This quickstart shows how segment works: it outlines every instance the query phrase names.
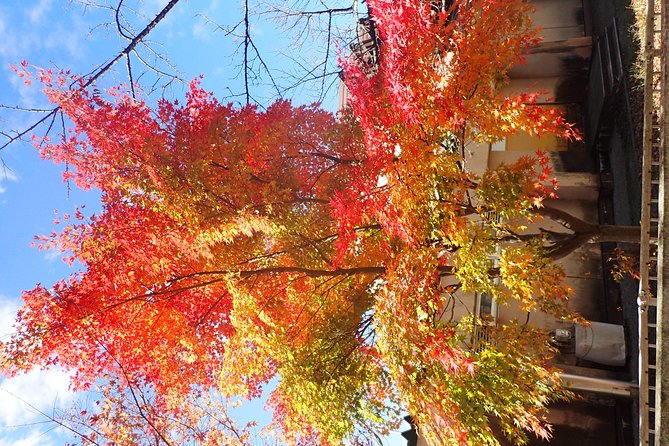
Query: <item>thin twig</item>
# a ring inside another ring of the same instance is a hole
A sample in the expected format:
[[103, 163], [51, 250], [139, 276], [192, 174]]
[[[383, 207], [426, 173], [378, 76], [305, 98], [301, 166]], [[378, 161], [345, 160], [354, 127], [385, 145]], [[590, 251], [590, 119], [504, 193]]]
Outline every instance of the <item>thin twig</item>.
[[[135, 48], [156, 26], [176, 5], [181, 0], [171, 0], [142, 31], [131, 39], [127, 46], [110, 61], [99, 69], [76, 89], [82, 91], [89, 87], [112, 68], [121, 59], [128, 56]], [[56, 115], [60, 110], [59, 106], [53, 109], [47, 114], [24, 130], [19, 132], [12, 136], [4, 143], [0, 147], [0, 151], [14, 142], [21, 139], [42, 124], [50, 119], [52, 123]], [[48, 131], [45, 135], [48, 135]]]
[[248, 76], [249, 74], [248, 51], [250, 39], [249, 11], [248, 0], [244, 0], [244, 26], [245, 30], [244, 35], [244, 58], [243, 62], [245, 93], [246, 101], [246, 105], [250, 105], [249, 82]]
[[95, 440], [78, 431], [64, 422], [56, 418], [55, 416], [47, 414], [35, 406], [19, 396], [8, 390], [4, 388], [0, 388], [4, 392], [21, 402], [40, 415], [46, 418], [47, 421], [54, 423], [59, 426], [71, 432], [82, 439], [95, 445], [100, 446]]

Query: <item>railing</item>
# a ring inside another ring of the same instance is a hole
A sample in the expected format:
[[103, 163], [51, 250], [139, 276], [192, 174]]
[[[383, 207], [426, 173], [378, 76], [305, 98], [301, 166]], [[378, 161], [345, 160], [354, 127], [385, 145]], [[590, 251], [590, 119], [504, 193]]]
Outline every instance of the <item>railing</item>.
[[610, 136], [613, 118], [613, 109], [612, 104], [622, 85], [623, 71], [617, 25], [614, 19], [595, 40], [593, 46], [591, 67], [587, 89], [588, 119], [586, 125], [586, 133], [589, 137], [589, 148], [600, 151], [599, 143], [608, 147], [608, 137]]
[[372, 19], [368, 17], [359, 20], [357, 26], [357, 39], [351, 46], [351, 54], [369, 71], [365, 74], [372, 75], [377, 71], [379, 58], [379, 41], [376, 32], [376, 28]]
[[661, 201], [663, 194], [663, 159], [664, 125], [662, 113], [665, 86], [663, 76], [664, 71], [666, 35], [665, 31], [666, 1], [647, 0], [644, 55], [645, 65], [643, 150], [640, 259], [639, 318], [639, 443], [643, 446], [659, 446], [661, 439], [656, 427], [659, 423], [660, 396], [656, 389], [659, 381], [658, 364], [658, 334], [663, 322], [658, 316], [658, 300], [662, 295], [662, 290], [658, 286], [658, 277], [662, 264], [662, 259], [658, 252], [659, 234], [663, 212]]
[[472, 335], [471, 350], [474, 352], [479, 352], [488, 346], [493, 343], [493, 339], [491, 335], [494, 328], [494, 323], [491, 324], [485, 323], [482, 321], [477, 321], [474, 326], [474, 330]]

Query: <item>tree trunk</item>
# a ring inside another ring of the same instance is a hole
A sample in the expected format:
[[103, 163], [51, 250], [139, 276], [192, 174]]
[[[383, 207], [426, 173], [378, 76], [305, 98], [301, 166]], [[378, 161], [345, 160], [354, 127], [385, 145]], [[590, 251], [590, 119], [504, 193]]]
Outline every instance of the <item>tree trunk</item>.
[[599, 225], [598, 228], [599, 229], [598, 234], [595, 235], [593, 240], [599, 242], [613, 242], [636, 243], [640, 243], [641, 230], [641, 226], [627, 226], [605, 225]]
[[572, 253], [587, 243], [615, 242], [632, 243], [640, 243], [641, 230], [639, 226], [594, 225], [584, 223], [589, 226], [579, 225], [581, 230], [574, 231], [573, 235], [561, 242], [555, 244], [549, 251], [550, 257], [554, 260], [558, 260]]

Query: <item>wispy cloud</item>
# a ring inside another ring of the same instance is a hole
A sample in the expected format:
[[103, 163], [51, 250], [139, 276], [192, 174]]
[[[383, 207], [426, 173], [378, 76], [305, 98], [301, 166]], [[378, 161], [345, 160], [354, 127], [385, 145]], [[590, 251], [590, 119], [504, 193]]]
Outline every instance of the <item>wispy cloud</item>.
[[16, 318], [16, 313], [20, 305], [20, 301], [18, 299], [14, 299], [1, 295], [0, 296], [0, 340], [4, 340], [13, 334], [14, 330], [12, 327]]
[[219, 8], [220, 4], [220, 0], [211, 0], [207, 9], [211, 12], [215, 11]]
[[54, 444], [53, 442], [49, 441], [47, 437], [44, 432], [35, 429], [27, 432], [22, 435], [6, 439], [6, 440], [0, 437], [0, 446], [50, 446]]
[[[66, 22], [62, 20], [62, 14], [54, 14], [51, 10], [52, 0], [41, 0], [33, 6], [29, 6], [23, 9], [17, 8], [13, 9], [0, 7], [0, 36], [2, 36], [2, 45], [0, 45], [0, 56], [4, 56], [3, 66], [10, 64], [17, 64], [24, 59], [36, 64], [46, 66], [53, 63], [57, 65], [73, 58], [78, 59], [84, 56], [84, 50], [88, 28], [92, 25], [86, 21], [86, 17], [80, 14], [73, 14], [69, 16]], [[44, 58], [45, 54], [49, 54], [48, 58]]]
[[62, 258], [63, 254], [60, 250], [56, 249], [49, 249], [47, 250], [46, 250], [44, 255], [44, 259], [48, 261], [54, 261], [58, 259]]
[[68, 389], [70, 378], [67, 373], [59, 369], [34, 370], [26, 374], [9, 379], [3, 379], [0, 383], [0, 392], [3, 403], [0, 407], [0, 426], [8, 427], [26, 424], [46, 419], [43, 414], [55, 415], [52, 411], [65, 408], [72, 399], [74, 394]]
[[87, 34], [85, 23], [80, 19], [73, 19], [71, 23], [65, 25], [61, 23], [55, 26], [51, 27], [51, 31], [46, 35], [42, 36], [41, 42], [45, 49], [51, 51], [59, 49], [64, 50], [66, 55], [71, 58], [80, 59], [85, 56], [85, 40], [84, 38]]
[[202, 41], [210, 41], [212, 38], [212, 28], [208, 22], [202, 17], [198, 17], [195, 21], [192, 26], [192, 33], [193, 37]]
[[0, 46], [0, 56], [5, 56], [9, 58], [13, 58], [17, 55], [16, 50], [16, 45], [17, 45], [15, 33], [11, 25], [11, 18], [9, 14], [1, 8], [0, 10], [0, 34], [2, 37], [3, 42]]
[[44, 21], [45, 17], [51, 8], [53, 0], [40, 0], [37, 5], [27, 10], [27, 14], [31, 24], [36, 25], [40, 24]]
[[[26, 374], [9, 379], [0, 380], [0, 438], [0, 446], [10, 445], [41, 445], [48, 444], [49, 435], [45, 437], [38, 429], [21, 428], [46, 420], [44, 414], [51, 416], [56, 411], [66, 408], [73, 400], [74, 394], [69, 388], [70, 377], [68, 373], [58, 368], [47, 370], [34, 370]], [[0, 339], [6, 340], [10, 337], [14, 330], [13, 326], [20, 303], [18, 299], [13, 299], [0, 295]]]
[[4, 193], [6, 192], [6, 188], [3, 184], [4, 182], [9, 181], [18, 181], [18, 177], [9, 169], [3, 166], [0, 166], [0, 194]]

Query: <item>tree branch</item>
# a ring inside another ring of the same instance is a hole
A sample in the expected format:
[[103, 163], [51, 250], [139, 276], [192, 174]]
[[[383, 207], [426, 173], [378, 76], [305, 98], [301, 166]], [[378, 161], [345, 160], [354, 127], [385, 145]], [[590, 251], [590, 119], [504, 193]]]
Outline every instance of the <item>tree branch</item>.
[[[106, 73], [120, 60], [129, 55], [135, 48], [156, 26], [161, 21], [162, 21], [169, 12], [180, 0], [171, 0], [156, 16], [138, 35], [131, 39], [127, 46], [109, 62], [100, 68], [82, 84], [77, 89], [77, 91], [85, 90]], [[60, 111], [60, 107], [56, 107], [47, 114], [24, 130], [17, 133], [0, 146], [0, 151], [14, 142], [21, 139], [40, 125], [50, 119], [55, 119], [56, 114]], [[119, 3], [119, 7], [122, 1]]]
[[243, 62], [245, 94], [246, 100], [246, 105], [250, 105], [249, 81], [248, 77], [249, 71], [248, 52], [250, 37], [249, 14], [248, 0], [244, 0], [244, 58]]
[[533, 213], [547, 217], [562, 225], [564, 227], [576, 233], [592, 232], [598, 226], [585, 221], [566, 212], [556, 208], [546, 206], [544, 207], [536, 208], [532, 210]]
[[10, 391], [5, 388], [0, 388], [0, 390], [6, 393], [24, 404], [38, 414], [42, 416], [47, 420], [54, 423], [59, 426], [69, 431], [78, 437], [85, 441], [97, 446], [101, 445], [93, 439], [86, 435], [80, 432], [63, 421], [59, 420], [55, 415], [49, 415], [24, 399]]

